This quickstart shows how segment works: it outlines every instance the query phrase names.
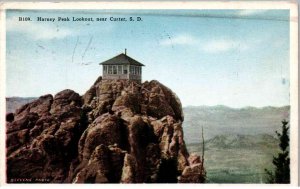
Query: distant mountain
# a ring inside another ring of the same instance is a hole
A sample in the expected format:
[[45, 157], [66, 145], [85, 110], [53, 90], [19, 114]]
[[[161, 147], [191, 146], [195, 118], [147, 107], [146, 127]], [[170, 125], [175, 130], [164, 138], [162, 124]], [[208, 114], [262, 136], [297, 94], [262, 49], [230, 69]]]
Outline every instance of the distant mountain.
[[217, 148], [235, 148], [233, 149], [241, 148], [245, 149], [246, 148], [257, 148], [261, 149], [268, 148], [276, 148], [278, 145], [278, 139], [277, 139], [271, 135], [265, 134], [261, 134], [257, 135], [219, 135], [213, 138], [206, 141], [206, 149]]
[[201, 127], [205, 128], [204, 129], [204, 136], [206, 140], [211, 139], [218, 135], [249, 135], [266, 134], [274, 136], [276, 130], [279, 130], [281, 127], [281, 122], [283, 118], [289, 120], [290, 106], [276, 107], [264, 107], [262, 108], [248, 107], [237, 109], [224, 106], [219, 106], [191, 106], [183, 108], [184, 115], [184, 119], [183, 126], [185, 136], [184, 136], [186, 143], [197, 143], [201, 141]]
[[[279, 143], [278, 139], [275, 137], [271, 135], [265, 134], [260, 134], [256, 135], [218, 135], [208, 140], [205, 140], [205, 151], [213, 150], [217, 149], [228, 150], [235, 150], [237, 151], [241, 149], [245, 150], [250, 149], [252, 150], [256, 149], [260, 150], [269, 149], [279, 149], [278, 145]], [[202, 143], [189, 143], [188, 146], [190, 152], [196, 152], [200, 154], [202, 150]]]
[[278, 153], [278, 140], [275, 136], [275, 130], [281, 131], [281, 122], [283, 118], [289, 120], [290, 106], [278, 107], [266, 107], [262, 108], [248, 107], [237, 109], [224, 106], [200, 106], [198, 107], [189, 107], [183, 108], [184, 116], [183, 128], [184, 132], [184, 138], [187, 144], [187, 148], [190, 153], [194, 152], [200, 155], [202, 154], [201, 133], [201, 127], [204, 127], [205, 149], [205, 166], [207, 173], [207, 181], [213, 183], [262, 183], [266, 182], [266, 177], [265, 168], [272, 170], [272, 157]]
[[15, 112], [15, 110], [23, 105], [33, 101], [34, 100], [38, 98], [35, 97], [7, 97], [6, 100], [6, 112], [8, 113]]
[[[207, 173], [207, 181], [213, 183], [265, 183], [267, 176], [264, 170], [266, 168], [270, 170], [273, 170], [272, 160], [273, 156], [277, 154], [279, 149], [278, 143], [279, 143], [278, 139], [269, 134], [259, 134], [255, 135], [219, 135], [205, 141], [205, 166]], [[187, 144], [188, 152], [200, 155], [202, 154], [202, 144], [200, 143]]]

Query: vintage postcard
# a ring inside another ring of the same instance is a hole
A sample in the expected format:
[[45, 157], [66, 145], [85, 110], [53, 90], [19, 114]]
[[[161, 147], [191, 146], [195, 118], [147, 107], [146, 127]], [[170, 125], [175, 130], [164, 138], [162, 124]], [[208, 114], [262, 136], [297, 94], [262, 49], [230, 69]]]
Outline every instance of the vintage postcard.
[[238, 2], [146, 2], [58, 3], [1, 3], [1, 174], [2, 184], [23, 183], [144, 183], [241, 184], [275, 184], [298, 185], [298, 19], [297, 4], [289, 2]]

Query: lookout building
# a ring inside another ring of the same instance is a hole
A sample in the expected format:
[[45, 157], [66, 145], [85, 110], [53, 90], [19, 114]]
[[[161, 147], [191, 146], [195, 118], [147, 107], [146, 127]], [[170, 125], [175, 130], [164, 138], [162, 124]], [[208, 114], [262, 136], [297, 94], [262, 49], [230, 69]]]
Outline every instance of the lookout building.
[[140, 82], [141, 82], [142, 76], [142, 68], [143, 64], [139, 62], [128, 56], [127, 57], [127, 52], [125, 48], [125, 53], [122, 53], [114, 57], [99, 64], [103, 66], [103, 71], [102, 78], [108, 80], [120, 79], [129, 80], [134, 80]]

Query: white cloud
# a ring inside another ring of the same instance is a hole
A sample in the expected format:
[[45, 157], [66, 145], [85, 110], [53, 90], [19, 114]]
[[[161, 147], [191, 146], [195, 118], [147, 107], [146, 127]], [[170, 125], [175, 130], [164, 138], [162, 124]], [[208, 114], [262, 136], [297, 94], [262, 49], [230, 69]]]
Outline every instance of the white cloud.
[[240, 16], [248, 16], [260, 14], [267, 12], [269, 10], [259, 9], [244, 9], [246, 10], [242, 10], [238, 11], [237, 15], [238, 14]]
[[247, 44], [245, 44], [239, 41], [230, 39], [214, 39], [212, 40], [202, 44], [201, 49], [203, 51], [210, 53], [217, 53], [224, 52], [232, 50], [236, 50], [243, 51], [248, 49], [248, 48]]
[[168, 38], [161, 41], [160, 40], [160, 45], [164, 46], [179, 45], [192, 45], [197, 43], [197, 38], [196, 38], [191, 35], [187, 34], [180, 34], [182, 35], [178, 35], [174, 37], [169, 36]]
[[34, 39], [38, 40], [39, 39], [43, 39], [47, 40], [55, 38], [63, 38], [67, 36], [72, 35], [73, 33], [70, 29], [63, 27], [56, 27], [47, 23], [42, 22], [42, 23], [30, 21], [18, 21], [18, 17], [11, 17], [6, 20], [7, 24], [7, 31], [9, 31], [23, 33]]
[[160, 41], [159, 44], [163, 46], [182, 45], [187, 45], [192, 46], [199, 49], [204, 52], [209, 53], [220, 53], [229, 51], [233, 50], [238, 51], [243, 51], [248, 50], [251, 45], [250, 43], [246, 41], [242, 41], [228, 38], [206, 39], [201, 39], [189, 34], [181, 34], [179, 35], [175, 35], [175, 37], [171, 37], [171, 36], [166, 39]]

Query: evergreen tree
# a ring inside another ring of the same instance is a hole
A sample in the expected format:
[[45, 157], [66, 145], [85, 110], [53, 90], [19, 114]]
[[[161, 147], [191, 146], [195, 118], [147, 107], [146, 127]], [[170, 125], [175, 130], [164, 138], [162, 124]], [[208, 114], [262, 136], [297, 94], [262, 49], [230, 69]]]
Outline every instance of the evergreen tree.
[[289, 127], [287, 126], [288, 122], [284, 119], [282, 122], [282, 133], [279, 133], [276, 131], [277, 136], [280, 142], [279, 145], [281, 151], [278, 153], [277, 157], [273, 157], [273, 163], [275, 167], [275, 172], [273, 173], [270, 171], [266, 169], [265, 170], [269, 178], [268, 177], [268, 182], [271, 183], [290, 183], [290, 167], [289, 148], [289, 137], [288, 133]]

